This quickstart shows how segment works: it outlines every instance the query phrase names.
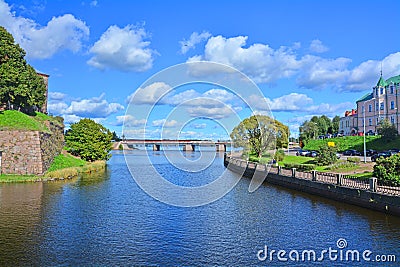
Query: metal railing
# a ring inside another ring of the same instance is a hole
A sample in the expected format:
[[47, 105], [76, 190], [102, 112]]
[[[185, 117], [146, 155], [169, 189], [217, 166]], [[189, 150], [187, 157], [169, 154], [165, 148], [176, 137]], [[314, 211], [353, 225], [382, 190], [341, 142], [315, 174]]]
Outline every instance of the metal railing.
[[275, 166], [268, 164], [262, 164], [254, 162], [250, 162], [237, 158], [233, 158], [225, 154], [225, 160], [230, 163], [243, 168], [249, 169], [253, 169], [257, 171], [269, 171], [269, 173], [274, 174], [301, 179], [309, 180], [322, 183], [337, 185], [345, 187], [359, 189], [363, 190], [367, 190], [384, 194], [400, 196], [400, 187], [396, 186], [392, 186], [386, 185], [382, 183], [375, 178], [361, 178], [349, 175], [336, 174], [332, 173], [319, 172], [315, 171], [308, 172], [299, 171], [294, 168], [290, 169], [286, 169], [279, 166]]

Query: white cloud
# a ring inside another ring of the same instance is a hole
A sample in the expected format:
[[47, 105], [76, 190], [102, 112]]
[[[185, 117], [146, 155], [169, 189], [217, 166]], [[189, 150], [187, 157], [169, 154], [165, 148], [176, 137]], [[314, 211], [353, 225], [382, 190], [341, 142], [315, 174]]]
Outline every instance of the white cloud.
[[98, 5], [98, 1], [94, 0], [90, 2], [90, 6], [95, 7]]
[[291, 93], [274, 99], [265, 98], [265, 101], [260, 100], [258, 96], [253, 95], [249, 97], [248, 102], [253, 109], [258, 113], [265, 111], [269, 109], [274, 112], [291, 112], [295, 111], [300, 112], [307, 114], [320, 115], [331, 115], [333, 116], [343, 112], [343, 110], [350, 109], [354, 106], [354, 103], [348, 102], [341, 103], [337, 104], [326, 104], [328, 103], [315, 104], [312, 98], [304, 94], [295, 93]]
[[297, 84], [303, 87], [311, 89], [322, 89], [327, 87], [334, 86], [338, 89], [342, 88], [345, 84], [346, 78], [348, 77], [349, 73], [347, 66], [351, 63], [351, 59], [345, 58], [327, 59], [320, 57], [310, 55], [306, 55], [301, 59], [302, 66], [302, 70], [300, 74], [297, 79]]
[[58, 101], [63, 100], [66, 96], [66, 94], [59, 92], [49, 92], [48, 95], [50, 102], [51, 100]]
[[381, 69], [381, 63], [384, 77], [388, 78], [394, 76], [399, 75], [400, 67], [400, 51], [389, 55], [381, 61], [375, 60], [369, 60], [362, 63], [349, 72], [348, 79], [344, 90], [353, 91], [363, 91], [367, 89], [372, 89], [373, 86], [375, 86], [379, 78], [379, 74]]
[[[332, 58], [328, 58], [307, 54], [300, 57], [298, 50], [300, 44], [296, 43], [291, 47], [281, 47], [277, 49], [273, 49], [267, 44], [257, 43], [247, 46], [247, 36], [240, 36], [228, 38], [221, 36], [215, 36], [208, 39], [202, 55], [198, 55], [188, 58], [187, 63], [202, 61], [212, 61], [228, 65], [241, 71], [258, 83], [273, 83], [282, 78], [295, 78], [297, 85], [303, 88], [318, 90], [329, 88], [339, 91], [364, 91], [372, 88], [376, 83], [379, 78], [380, 63], [382, 63], [384, 76], [387, 77], [398, 75], [400, 67], [400, 51], [389, 55], [382, 60], [369, 60], [362, 62], [353, 68], [349, 68], [352, 60], [344, 57]], [[197, 64], [190, 69], [191, 76], [203, 76], [218, 72], [228, 72], [229, 68], [225, 68], [217, 66], [212, 70], [205, 65]], [[321, 53], [329, 49], [319, 40], [312, 40], [309, 51]]]
[[101, 94], [100, 97], [94, 97], [90, 99], [85, 99], [78, 101], [72, 101], [69, 107], [65, 111], [66, 114], [74, 114], [78, 116], [84, 117], [97, 118], [104, 118], [125, 108], [119, 103], [109, 103], [104, 99], [104, 94]]
[[202, 33], [193, 32], [190, 37], [189, 40], [186, 40], [180, 41], [181, 49], [181, 53], [184, 54], [189, 50], [195, 48], [196, 44], [208, 39], [210, 36], [211, 38], [211, 34], [208, 32], [203, 31]]
[[178, 125], [178, 122], [175, 120], [171, 120], [161, 119], [159, 120], [154, 120], [152, 123], [153, 126], [160, 127], [170, 128], [174, 127]]
[[321, 53], [325, 52], [329, 50], [329, 48], [322, 44], [322, 42], [320, 40], [316, 39], [317, 40], [313, 40], [310, 45], [310, 51], [317, 53]]
[[102, 98], [106, 95], [102, 94], [98, 97], [94, 97], [89, 99], [78, 100], [72, 101], [69, 105], [65, 101], [55, 100], [49, 100], [48, 108], [50, 113], [57, 115], [61, 115], [65, 117], [63, 118], [68, 118], [72, 121], [73, 120], [69, 118], [77, 119], [78, 118], [87, 118], [98, 119], [105, 118], [112, 114], [124, 109], [122, 105], [118, 103], [108, 103], [108, 101]]
[[77, 122], [81, 119], [83, 118], [80, 117], [75, 115], [71, 115], [65, 114], [64, 116], [63, 114], [64, 122], [65, 124], [69, 125]]
[[208, 126], [207, 125], [206, 123], [194, 123], [190, 124], [190, 127], [196, 129], [204, 129]]
[[265, 44], [257, 43], [245, 48], [248, 37], [246, 36], [239, 36], [230, 38], [226, 38], [222, 36], [216, 36], [208, 39], [208, 41], [205, 47], [204, 55], [191, 58], [187, 62], [191, 62], [195, 60], [202, 60], [218, 62], [224, 64], [234, 67], [248, 75], [257, 82], [272, 82], [280, 78], [288, 77], [294, 74], [300, 65], [295, 56], [290, 48], [284, 47], [275, 50]]
[[77, 52], [81, 49], [83, 40], [89, 36], [89, 29], [84, 21], [77, 19], [72, 14], [66, 14], [58, 17], [54, 17], [48, 22], [46, 26], [42, 26], [33, 20], [15, 15], [10, 6], [2, 0], [0, 0], [0, 24], [4, 27], [13, 35], [15, 40], [27, 53], [27, 58], [35, 58], [42, 59], [49, 58], [59, 51], [65, 50], [69, 50], [73, 52]]
[[60, 102], [56, 101], [56, 102], [49, 100], [48, 107], [49, 114], [50, 113], [55, 115], [59, 115], [63, 114], [68, 107], [68, 104], [64, 102]]
[[143, 88], [138, 89], [127, 98], [127, 102], [129, 103], [136, 104], [150, 104], [150, 105], [154, 104], [165, 94], [170, 90], [171, 90], [171, 86], [163, 82], [155, 82]]
[[232, 108], [228, 106], [216, 107], [211, 108], [202, 106], [192, 106], [194, 107], [187, 108], [187, 111], [191, 117], [199, 118], [203, 118], [220, 119], [228, 117], [235, 113], [233, 109]]
[[124, 125], [126, 127], [134, 127], [143, 126], [146, 124], [146, 120], [144, 119], [136, 119], [134, 116], [130, 115], [123, 115], [121, 116], [116, 116], [116, 120], [117, 120], [115, 124], [116, 126], [120, 126]]
[[144, 28], [127, 25], [124, 29], [114, 25], [109, 27], [106, 32], [104, 32], [100, 38], [90, 49], [90, 53], [95, 54], [87, 63], [90, 65], [99, 69], [115, 69], [124, 71], [141, 72], [148, 70], [152, 67], [155, 51], [149, 48], [150, 42], [145, 40], [149, 37]]

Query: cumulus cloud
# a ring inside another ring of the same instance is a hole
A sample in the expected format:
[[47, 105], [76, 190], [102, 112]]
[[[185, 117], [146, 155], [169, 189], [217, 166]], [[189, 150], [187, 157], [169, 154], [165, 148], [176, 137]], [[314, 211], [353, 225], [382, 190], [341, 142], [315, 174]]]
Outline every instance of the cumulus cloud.
[[208, 126], [207, 125], [206, 123], [194, 123], [190, 124], [190, 127], [196, 129], [204, 129]]
[[180, 41], [181, 49], [181, 53], [184, 54], [191, 49], [194, 49], [196, 45], [197, 44], [208, 39], [210, 36], [211, 38], [211, 34], [208, 32], [203, 31], [202, 33], [193, 32], [190, 37], [189, 40], [186, 40]]
[[310, 55], [306, 55], [301, 59], [302, 65], [302, 70], [300, 74], [297, 79], [297, 84], [303, 87], [314, 89], [322, 89], [330, 86], [334, 86], [338, 89], [343, 87], [347, 78], [349, 74], [347, 67], [351, 63], [351, 59], [346, 58], [326, 59], [319, 57]]
[[[205, 45], [203, 54], [194, 56], [187, 59], [187, 62], [204, 61], [212, 61], [228, 65], [241, 71], [247, 75], [256, 82], [261, 83], [273, 83], [282, 78], [295, 78], [297, 85], [303, 88], [318, 90], [330, 88], [336, 91], [363, 91], [372, 88], [376, 83], [379, 77], [380, 64], [383, 63], [384, 76], [389, 77], [397, 75], [400, 68], [400, 52], [393, 53], [381, 60], [367, 60], [351, 68], [352, 59], [343, 57], [329, 58], [307, 54], [301, 56], [297, 50], [300, 45], [296, 43], [291, 47], [287, 47], [283, 46], [277, 49], [273, 49], [267, 44], [258, 43], [247, 45], [248, 36], [239, 36], [227, 38], [220, 35], [210, 37]], [[204, 68], [200, 65], [194, 65], [190, 73], [193, 77], [209, 75], [216, 72], [228, 72], [229, 68], [224, 68], [214, 69]], [[313, 52], [322, 53], [329, 49], [319, 40], [312, 40], [309, 50]]]
[[[99, 97], [95, 97], [87, 99], [77, 100], [73, 100], [68, 105], [67, 97], [65, 94], [62, 99], [49, 99], [48, 109], [51, 114], [63, 116], [66, 123], [73, 123], [77, 121], [82, 118], [89, 118], [97, 120], [101, 120], [125, 108], [120, 103], [110, 103], [104, 99], [105, 94], [101, 94]], [[55, 94], [61, 98], [61, 92], [59, 95]]]
[[310, 47], [309, 46], [310, 51], [317, 53], [321, 53], [325, 52], [329, 50], [329, 48], [324, 45], [323, 44], [320, 40], [316, 39], [311, 42]]
[[124, 29], [114, 25], [109, 27], [102, 35], [98, 41], [89, 49], [93, 56], [87, 63], [92, 66], [99, 69], [113, 69], [130, 72], [142, 72], [148, 70], [152, 67], [155, 53], [155, 51], [149, 48], [150, 42], [145, 40], [149, 38], [148, 33], [141, 27], [136, 27], [128, 24]]
[[284, 47], [275, 50], [265, 44], [257, 43], [245, 48], [248, 37], [246, 36], [240, 36], [229, 38], [226, 38], [221, 35], [209, 38], [204, 51], [204, 55], [189, 59], [189, 61], [199, 60], [214, 61], [234, 67], [248, 75], [257, 82], [272, 82], [278, 79], [291, 76], [299, 67], [299, 63], [290, 48]]
[[50, 102], [51, 100], [58, 101], [63, 100], [66, 96], [66, 94], [59, 92], [49, 92], [48, 95]]
[[139, 88], [133, 93], [129, 96], [127, 97], [127, 101], [128, 103], [137, 104], [150, 104], [150, 105], [154, 104], [160, 100], [164, 94], [171, 90], [171, 86], [163, 82], [155, 82], [143, 88]]
[[2, 0], [0, 0], [0, 25], [4, 26], [14, 37], [15, 41], [27, 52], [27, 58], [35, 58], [42, 59], [49, 58], [59, 51], [65, 50], [69, 50], [73, 52], [77, 52], [81, 49], [83, 40], [89, 36], [89, 29], [84, 21], [77, 19], [72, 14], [67, 14], [53, 18], [48, 22], [46, 26], [42, 26], [33, 20], [15, 15], [15, 12], [12, 12], [10, 6]]
[[203, 93], [199, 93], [193, 89], [186, 90], [179, 93], [173, 93], [171, 86], [163, 82], [155, 82], [143, 88], [139, 88], [136, 92], [127, 97], [127, 102], [132, 104], [143, 105], [141, 104], [154, 105], [160, 105], [183, 106], [188, 114], [193, 117], [201, 117], [220, 118], [227, 117], [233, 114], [234, 111], [240, 111], [241, 107], [233, 104], [240, 102], [239, 98], [227, 91], [222, 89], [211, 89]]
[[160, 127], [170, 128], [174, 127], [178, 125], [178, 122], [175, 120], [171, 120], [161, 119], [159, 120], [154, 120], [152, 123], [153, 126]]
[[187, 111], [191, 117], [199, 118], [203, 118], [220, 119], [228, 117], [236, 113], [235, 112], [230, 106], [225, 106], [209, 108], [209, 107], [200, 106], [196, 106], [188, 108], [187, 107]]
[[116, 126], [120, 126], [124, 125], [126, 127], [134, 127], [143, 126], [146, 124], [146, 120], [144, 119], [136, 119], [134, 116], [130, 115], [123, 115], [121, 116], [116, 116], [116, 120], [117, 120], [115, 124]]
[[324, 103], [318, 104], [314, 104], [314, 100], [305, 94], [293, 93], [290, 94], [279, 97], [273, 99], [265, 98], [264, 101], [260, 100], [258, 96], [253, 95], [248, 98], [248, 102], [253, 109], [255, 109], [256, 113], [270, 110], [274, 112], [291, 112], [295, 111], [300, 112], [307, 114], [320, 115], [336, 115], [347, 109], [351, 109], [355, 103], [347, 102], [336, 104], [330, 104]]

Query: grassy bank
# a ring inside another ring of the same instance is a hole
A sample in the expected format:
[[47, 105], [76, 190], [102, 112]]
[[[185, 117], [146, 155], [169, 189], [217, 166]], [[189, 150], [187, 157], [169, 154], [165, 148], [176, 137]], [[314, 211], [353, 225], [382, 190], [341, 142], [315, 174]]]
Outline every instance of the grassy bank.
[[[363, 147], [364, 137], [362, 136], [346, 136], [342, 137], [326, 139], [310, 140], [304, 147], [305, 150], [318, 150], [320, 146], [325, 145], [329, 142], [334, 142], [339, 151], [344, 151], [348, 149], [355, 149], [359, 151], [363, 151]], [[387, 150], [395, 148], [400, 148], [400, 137], [390, 142], [383, 141], [379, 136], [366, 136], [366, 149], [373, 149], [379, 151]]]
[[104, 170], [106, 167], [106, 161], [87, 162], [81, 159], [72, 156], [68, 154], [61, 154], [56, 157], [48, 170], [43, 176], [31, 175], [5, 175], [7, 174], [0, 175], [0, 181], [5, 183], [10, 182], [31, 182], [51, 180], [60, 179], [69, 179], [78, 176], [84, 173], [88, 173], [100, 171]]
[[46, 121], [50, 121], [57, 124], [61, 124], [61, 122], [57, 120], [57, 118], [42, 113], [36, 112], [31, 116], [15, 110], [6, 110], [0, 112], [0, 130], [24, 130], [39, 131], [48, 132], [49, 130], [44, 123]]

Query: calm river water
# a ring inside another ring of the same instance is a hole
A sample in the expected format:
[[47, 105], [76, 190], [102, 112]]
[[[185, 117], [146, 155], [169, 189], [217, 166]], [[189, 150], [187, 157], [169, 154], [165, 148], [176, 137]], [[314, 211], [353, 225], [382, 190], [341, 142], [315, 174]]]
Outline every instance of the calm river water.
[[[244, 178], [226, 196], [211, 204], [194, 208], [185, 208], [170, 206], [155, 200], [142, 191], [131, 177], [122, 154], [114, 152], [106, 173], [92, 175], [69, 181], [57, 182], [0, 185], [0, 266], [52, 266], [56, 265], [73, 266], [115, 266], [149, 265], [154, 266], [237, 266], [276, 265], [305, 266], [315, 264], [322, 266], [347, 266], [351, 265], [370, 266], [373, 262], [364, 262], [361, 255], [366, 249], [371, 251], [367, 258], [374, 260], [376, 255], [396, 255], [396, 263], [375, 263], [376, 266], [398, 266], [400, 259], [400, 219], [353, 206], [270, 185], [264, 185], [252, 194], [248, 192], [249, 180]], [[169, 164], [161, 152], [151, 152], [151, 157], [157, 169], [177, 184], [197, 185], [212, 181], [216, 172], [224, 171], [222, 154], [217, 155], [211, 166], [201, 172], [183, 176], [180, 170]], [[324, 254], [324, 262], [315, 262], [304, 253], [305, 260], [301, 262], [303, 250], [314, 250], [318, 259], [323, 251], [330, 248], [337, 251], [335, 260], [330, 260], [328, 252]], [[346, 261], [345, 256], [340, 261], [340, 252], [344, 255], [349, 250], [357, 250], [360, 254], [360, 262]], [[279, 260], [276, 252], [261, 262], [256, 255], [263, 259], [266, 245], [268, 256], [272, 249], [286, 251]], [[144, 151], [135, 151], [126, 156], [140, 164]], [[233, 180], [238, 176], [228, 171]], [[196, 151], [190, 155], [196, 157]], [[300, 254], [296, 261], [296, 252]]]

